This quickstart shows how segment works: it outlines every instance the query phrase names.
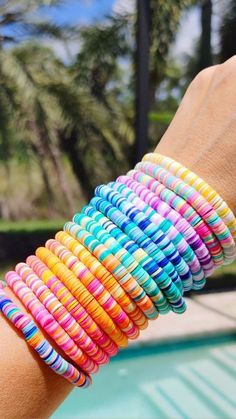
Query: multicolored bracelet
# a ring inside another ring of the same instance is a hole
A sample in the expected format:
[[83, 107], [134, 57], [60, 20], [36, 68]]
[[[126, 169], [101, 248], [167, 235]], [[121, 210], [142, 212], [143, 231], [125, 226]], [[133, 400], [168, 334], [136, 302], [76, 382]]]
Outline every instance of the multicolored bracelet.
[[156, 164], [160, 165], [168, 170], [180, 179], [184, 180], [188, 185], [193, 187], [197, 191], [209, 202], [226, 225], [229, 228], [234, 239], [236, 242], [236, 219], [233, 213], [227, 204], [213, 188], [207, 183], [193, 172], [188, 169], [179, 163], [175, 161], [169, 157], [164, 156], [158, 153], [151, 153], [144, 156], [143, 161], [151, 161]]
[[[235, 261], [236, 249], [236, 220], [231, 210], [219, 195], [203, 180], [180, 164], [167, 157], [155, 153], [146, 155], [134, 169], [107, 185], [101, 185], [96, 188], [94, 198], [64, 226], [64, 230], [57, 233], [54, 239], [48, 240], [44, 247], [37, 248], [35, 255], [27, 258], [26, 263], [19, 263], [14, 271], [6, 273], [6, 282], [25, 307], [26, 313], [22, 312], [7, 295], [5, 290], [0, 284], [0, 309], [6, 318], [23, 333], [27, 342], [53, 371], [61, 375], [77, 387], [87, 387], [91, 382], [90, 374], [94, 373], [132, 339], [137, 339], [141, 331], [148, 326], [148, 321], [171, 311], [181, 313], [187, 310], [183, 292], [201, 289], [216, 267]], [[44, 338], [44, 331], [54, 341], [53, 346]], [[66, 360], [59, 354], [64, 352]]]
[[45, 338], [42, 332], [38, 328], [35, 322], [27, 315], [20, 310], [7, 295], [0, 282], [0, 309], [4, 315], [24, 336], [28, 344], [37, 352], [40, 357], [53, 371], [67, 379], [72, 384], [78, 387], [88, 387], [91, 383], [91, 379], [82, 372], [75, 368], [72, 364], [67, 361], [59, 354], [56, 351]]

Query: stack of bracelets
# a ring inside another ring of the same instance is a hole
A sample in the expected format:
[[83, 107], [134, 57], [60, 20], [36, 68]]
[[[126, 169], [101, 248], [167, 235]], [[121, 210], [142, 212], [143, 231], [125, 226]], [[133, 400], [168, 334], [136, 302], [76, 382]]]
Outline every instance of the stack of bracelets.
[[[174, 160], [159, 154], [147, 154], [127, 175], [119, 177], [116, 181], [96, 188], [94, 198], [69, 222], [65, 224], [64, 230], [57, 233], [54, 239], [48, 240], [44, 246], [37, 249], [35, 255], [27, 258], [26, 263], [18, 263], [14, 270], [6, 274], [6, 282], [26, 308], [24, 313], [10, 299], [1, 285], [0, 290], [0, 309], [10, 322], [21, 331], [29, 344], [50, 368], [78, 387], [87, 387], [91, 382], [91, 374], [95, 372], [122, 348], [126, 347], [129, 339], [137, 339], [141, 330], [147, 327], [148, 321], [168, 312], [182, 313], [187, 309], [183, 295], [185, 291], [201, 289], [216, 267], [233, 262], [235, 258], [236, 220], [231, 210], [218, 194], [206, 182]], [[47, 335], [56, 343], [53, 347], [46, 338]]]

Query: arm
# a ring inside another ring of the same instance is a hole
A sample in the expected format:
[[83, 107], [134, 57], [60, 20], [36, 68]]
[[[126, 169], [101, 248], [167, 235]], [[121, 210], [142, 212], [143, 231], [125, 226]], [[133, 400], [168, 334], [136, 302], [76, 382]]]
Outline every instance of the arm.
[[[28, 345], [20, 333], [17, 333], [15, 328], [0, 314], [0, 328], [1, 332], [0, 351], [0, 407], [1, 417], [4, 419], [49, 417], [52, 413], [66, 397], [73, 388], [64, 378], [60, 377], [52, 371], [45, 365]], [[8, 287], [7, 293], [14, 302], [24, 311], [26, 311]]]
[[215, 189], [227, 203], [235, 214], [236, 211], [236, 196], [235, 192], [236, 174], [235, 166], [236, 160], [236, 144], [235, 140], [236, 132], [236, 100], [235, 96], [236, 82], [235, 72], [236, 70], [236, 55], [223, 64], [207, 68], [199, 73], [189, 86], [185, 95], [173, 120], [155, 151], [168, 156], [178, 161], [201, 177]]
[[[234, 212], [236, 212], [236, 198], [235, 194], [236, 172], [234, 165], [236, 161], [236, 148], [235, 144], [236, 124], [236, 101], [235, 97], [236, 85], [236, 58], [234, 57], [222, 65], [209, 68], [200, 73], [190, 85], [176, 114], [171, 124], [157, 148], [156, 151], [171, 157], [193, 170], [221, 194]], [[0, 379], [0, 412], [4, 412], [4, 418], [16, 418], [48, 417], [65, 398], [72, 388], [64, 379], [58, 376], [47, 367], [40, 360], [29, 348], [24, 340], [9, 324], [4, 318], [0, 315], [0, 328], [1, 332], [0, 353], [1, 364]], [[11, 299], [16, 299], [8, 289]]]

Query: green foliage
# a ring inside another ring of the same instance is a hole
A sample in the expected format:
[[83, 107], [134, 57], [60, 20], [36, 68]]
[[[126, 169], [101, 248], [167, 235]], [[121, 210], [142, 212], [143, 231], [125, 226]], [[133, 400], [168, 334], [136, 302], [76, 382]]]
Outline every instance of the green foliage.
[[174, 115], [174, 113], [172, 112], [165, 111], [162, 111], [158, 112], [150, 112], [149, 117], [150, 121], [159, 123], [169, 125]]
[[155, 101], [155, 96], [156, 90], [164, 78], [166, 73], [168, 55], [170, 46], [175, 38], [181, 14], [184, 9], [194, 4], [194, 0], [175, 0], [171, 1], [159, 0], [151, 0], [151, 37], [150, 60], [150, 93], [151, 107]]
[[0, 233], [7, 232], [28, 232], [47, 231], [49, 230], [54, 231], [62, 229], [63, 226], [66, 221], [67, 220], [38, 220], [16, 221], [12, 221], [0, 220]]
[[[134, 16], [129, 15], [108, 17], [105, 25], [96, 24], [82, 27], [79, 31], [72, 27], [58, 27], [41, 13], [46, 5], [60, 5], [59, 1], [42, 0], [18, 1], [9, 0], [0, 3], [0, 101], [1, 108], [0, 123], [0, 160], [5, 168], [5, 184], [4, 189], [6, 196], [0, 203], [0, 215], [9, 218], [18, 218], [21, 213], [35, 215], [35, 208], [41, 205], [46, 206], [48, 216], [72, 214], [78, 206], [76, 202], [81, 190], [85, 198], [89, 197], [95, 185], [116, 177], [120, 172], [124, 172], [131, 166], [134, 141], [134, 72], [135, 42], [134, 31], [135, 25]], [[172, 92], [178, 74], [167, 61], [169, 47], [175, 36], [182, 9], [191, 4], [190, 0], [166, 2], [162, 0], [151, 1], [152, 15], [151, 46], [151, 61], [150, 65], [151, 81], [150, 97], [154, 99], [158, 88], [165, 78], [167, 71], [172, 72], [165, 87], [168, 96], [152, 109], [150, 119], [156, 127], [166, 126], [177, 104]], [[65, 63], [57, 58], [52, 50], [43, 46], [39, 39], [44, 36], [58, 39], [63, 43], [73, 35], [74, 42], [79, 42], [80, 51], [73, 61]], [[25, 167], [28, 188], [32, 190], [26, 195], [31, 201], [25, 211], [21, 212], [21, 205], [13, 205], [10, 196], [20, 189], [20, 181], [14, 176], [16, 163]], [[161, 133], [152, 128], [151, 135], [157, 139]], [[34, 178], [35, 165], [40, 176], [40, 181]], [[38, 196], [33, 186], [36, 181], [38, 185]], [[11, 201], [11, 208], [6, 208]], [[45, 211], [39, 214], [45, 216]], [[7, 31], [10, 25], [11, 31]]]
[[49, 35], [57, 38], [63, 34], [62, 28], [61, 28], [50, 21], [40, 14], [40, 11], [46, 6], [58, 5], [62, 2], [59, 0], [26, 0], [28, 1], [20, 0], [2, 0], [0, 3], [0, 40], [1, 46], [10, 43], [18, 43], [32, 37]]
[[82, 45], [75, 64], [74, 68], [77, 74], [76, 79], [78, 83], [85, 84], [89, 89], [93, 95], [102, 101], [106, 101], [106, 91], [112, 87], [107, 85], [112, 81], [114, 90], [114, 83], [119, 82], [120, 70], [118, 63], [118, 59], [128, 57], [131, 51], [131, 47], [128, 42], [129, 20], [126, 16], [122, 16], [114, 18], [109, 18], [107, 25], [92, 25], [81, 29], [80, 34], [80, 38]]

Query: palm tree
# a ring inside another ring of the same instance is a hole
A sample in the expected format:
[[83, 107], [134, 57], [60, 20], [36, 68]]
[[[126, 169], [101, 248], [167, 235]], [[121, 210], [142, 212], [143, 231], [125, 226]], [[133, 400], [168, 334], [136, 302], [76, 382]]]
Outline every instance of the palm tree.
[[41, 36], [50, 36], [58, 38], [65, 35], [65, 30], [70, 28], [61, 28], [50, 21], [40, 14], [40, 12], [45, 6], [49, 7], [60, 3], [60, 0], [2, 0], [0, 4], [0, 44], [2, 49], [7, 44], [14, 44], [33, 38]]
[[[107, 18], [107, 25], [92, 25], [80, 29], [80, 51], [71, 69], [72, 74], [77, 87], [78, 96], [73, 100], [78, 102], [73, 111], [63, 95], [61, 103], [67, 103], [65, 112], [72, 114], [79, 110], [79, 115], [74, 115], [73, 122], [77, 119], [78, 123], [73, 125], [70, 136], [64, 142], [66, 152], [72, 154], [74, 171], [77, 177], [82, 177], [89, 195], [96, 183], [118, 175], [120, 170], [127, 170], [131, 162], [132, 146], [134, 137], [132, 124], [133, 120], [133, 99], [124, 81], [124, 71], [121, 66], [122, 62], [126, 63], [130, 61], [132, 40], [130, 31], [132, 24], [130, 17], [120, 16]], [[92, 161], [91, 155], [98, 163], [95, 167]], [[91, 181], [86, 180], [90, 175]], [[84, 157], [81, 162], [81, 153]]]
[[53, 199], [53, 193], [50, 186], [50, 182], [46, 167], [46, 161], [50, 159], [58, 182], [58, 186], [65, 199], [70, 212], [74, 209], [69, 188], [66, 183], [64, 173], [61, 162], [60, 150], [56, 133], [56, 125], [59, 114], [59, 110], [45, 88], [50, 79], [55, 79], [60, 63], [56, 59], [52, 59], [52, 52], [34, 44], [28, 45], [8, 50], [4, 50], [0, 51], [1, 72], [4, 77], [6, 87], [15, 86], [15, 96], [12, 105], [14, 108], [15, 128], [19, 127], [22, 135], [17, 135], [18, 139], [23, 138], [23, 142], [27, 141], [27, 146], [33, 150], [39, 161], [39, 165], [48, 195], [48, 199]]
[[6, 2], [2, 2], [0, 6], [0, 72], [2, 77], [1, 90], [2, 101], [5, 105], [0, 122], [3, 155], [6, 167], [11, 154], [9, 150], [14, 148], [10, 146], [9, 125], [6, 117], [11, 109], [11, 119], [14, 114], [15, 130], [20, 125], [22, 134], [17, 133], [13, 138], [23, 138], [28, 140], [27, 147], [32, 149], [39, 163], [49, 200], [53, 203], [53, 193], [46, 167], [46, 159], [50, 159], [58, 180], [58, 184], [71, 213], [73, 206], [70, 189], [66, 184], [64, 173], [61, 164], [60, 150], [58, 146], [58, 141], [51, 123], [53, 119], [49, 117], [52, 102], [44, 89], [41, 79], [45, 82], [47, 78], [52, 77], [52, 69], [59, 65], [52, 52], [36, 45], [27, 43], [19, 47], [9, 48], [9, 44], [17, 45], [23, 41], [40, 36], [45, 36], [61, 37], [65, 35], [67, 28], [60, 28], [51, 22], [40, 19], [36, 13], [41, 7], [55, 4], [59, 1], [32, 0], [27, 2], [10, 0]]
[[[79, 62], [83, 71], [78, 74], [73, 65], [70, 69], [57, 59], [51, 51], [33, 42], [28, 42], [13, 48], [4, 48], [9, 42], [14, 43], [25, 39], [34, 38], [36, 34], [58, 36], [64, 35], [64, 29], [59, 28], [49, 22], [32, 21], [31, 12], [46, 3], [52, 4], [56, 2], [33, 1], [28, 3], [11, 1], [0, 9], [2, 16], [0, 26], [11, 25], [11, 37], [2, 37], [1, 61], [0, 70], [4, 77], [4, 85], [9, 87], [14, 86], [14, 92], [11, 105], [14, 109], [14, 124], [17, 129], [17, 139], [25, 145], [27, 149], [33, 151], [34, 156], [38, 159], [49, 201], [53, 202], [53, 193], [47, 168], [47, 160], [51, 161], [60, 188], [69, 208], [73, 206], [69, 187], [66, 183], [61, 162], [61, 154], [60, 147], [68, 156], [75, 175], [85, 196], [90, 196], [93, 188], [98, 181], [105, 181], [104, 173], [107, 173], [107, 179], [118, 172], [124, 157], [122, 150], [117, 139], [125, 144], [124, 137], [131, 132], [127, 123], [123, 121], [123, 114], [119, 113], [120, 109], [113, 101], [115, 89], [108, 99], [108, 95], [101, 95], [105, 84], [119, 79], [119, 70], [115, 59], [124, 53], [127, 46], [119, 32], [119, 47], [113, 54], [111, 50], [111, 42], [107, 50], [101, 68], [105, 65], [104, 71], [99, 74], [94, 83], [90, 83], [91, 79], [86, 84], [84, 77], [87, 67], [92, 70], [91, 77], [95, 77], [99, 67], [89, 66], [88, 57], [92, 57], [94, 65], [101, 54], [95, 56], [96, 49], [104, 40], [111, 39], [112, 34], [118, 38], [118, 32], [124, 26], [124, 22], [116, 21], [105, 30], [101, 28], [93, 27], [81, 30], [81, 38], [84, 45], [79, 58]], [[10, 145], [8, 137], [8, 146], [4, 148], [6, 153]], [[112, 120], [116, 112], [116, 123]], [[94, 165], [94, 160], [98, 160], [98, 164]]]
[[[115, 177], [122, 171], [126, 171], [131, 164], [134, 141], [133, 123], [134, 119], [134, 71], [130, 72], [127, 78], [127, 66], [133, 68], [135, 43], [134, 38], [134, 15], [108, 17], [106, 25], [101, 26], [97, 24], [79, 30], [80, 40], [80, 51], [74, 62], [67, 65], [56, 58], [52, 50], [44, 47], [35, 41], [35, 36], [60, 36], [63, 41], [71, 34], [71, 28], [61, 28], [40, 18], [34, 19], [35, 12], [45, 5], [54, 4], [58, 1], [43, 0], [15, 1], [1, 2], [0, 9], [0, 102], [1, 107], [0, 124], [0, 157], [4, 162], [6, 170], [10, 170], [9, 161], [20, 150], [29, 161], [33, 158], [38, 161], [47, 194], [47, 200], [52, 206], [55, 201], [55, 194], [50, 175], [50, 170], [57, 179], [57, 186], [66, 203], [66, 214], [73, 206], [70, 187], [66, 182], [63, 163], [64, 155], [68, 157], [74, 174], [85, 196], [89, 197], [95, 185]], [[152, 83], [151, 88], [154, 96], [155, 90], [164, 76], [169, 45], [174, 36], [183, 3], [176, 0], [166, 7], [166, 2], [158, 0], [159, 8], [153, 10], [152, 43], [151, 50], [152, 59], [150, 68]], [[171, 25], [162, 24], [158, 31], [158, 26], [162, 19], [170, 21]]]
[[183, 10], [195, 4], [197, 2], [193, 0], [175, 0], [171, 1], [157, 0], [150, 0], [151, 14], [150, 12], [151, 17], [150, 52], [150, 108], [152, 109], [155, 99], [156, 90], [165, 76], [166, 72], [169, 50], [171, 45], [174, 40], [179, 24], [181, 15]]
[[80, 184], [86, 198], [91, 197], [92, 191], [96, 185], [118, 175], [120, 170], [128, 170], [128, 165], [125, 150], [128, 146], [128, 141], [132, 135], [129, 129], [129, 124], [124, 120], [120, 105], [116, 103], [112, 103], [111, 98], [106, 97], [107, 101], [109, 98], [108, 107], [102, 102], [98, 101], [85, 86], [79, 86], [77, 82], [71, 83], [52, 83], [49, 87], [50, 93], [59, 101], [65, 123], [59, 131], [60, 142], [63, 149], [68, 156], [72, 166], [74, 174]]

